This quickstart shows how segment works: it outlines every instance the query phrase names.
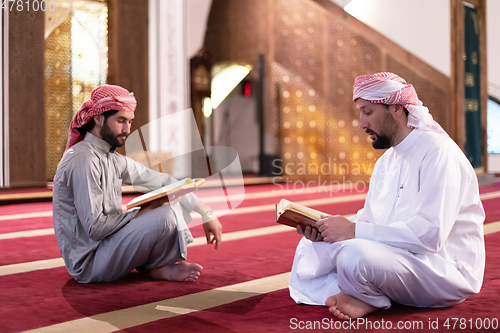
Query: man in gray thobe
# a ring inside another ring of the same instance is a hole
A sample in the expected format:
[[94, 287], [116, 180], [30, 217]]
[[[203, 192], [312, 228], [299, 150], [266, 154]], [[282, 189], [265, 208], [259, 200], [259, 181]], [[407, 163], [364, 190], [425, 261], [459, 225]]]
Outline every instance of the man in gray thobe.
[[141, 271], [148, 271], [153, 278], [177, 281], [195, 281], [203, 268], [198, 264], [185, 262], [187, 253], [186, 247], [193, 239], [186, 224], [192, 220], [190, 212], [194, 210], [202, 215], [204, 229], [208, 243], [215, 243], [215, 248], [219, 250], [222, 226], [211, 209], [192, 193], [177, 198], [173, 197], [155, 200], [148, 205], [126, 212], [122, 212], [122, 184], [141, 186], [153, 190], [176, 181], [173, 177], [150, 169], [116, 152], [116, 148], [122, 146], [129, 134], [136, 104], [134, 96], [121, 86], [103, 85], [93, 90], [89, 101], [85, 102], [71, 123], [66, 151], [59, 165], [54, 179], [53, 202], [53, 221], [56, 238], [68, 272], [80, 283], [111, 281], [121, 278], [135, 268]]

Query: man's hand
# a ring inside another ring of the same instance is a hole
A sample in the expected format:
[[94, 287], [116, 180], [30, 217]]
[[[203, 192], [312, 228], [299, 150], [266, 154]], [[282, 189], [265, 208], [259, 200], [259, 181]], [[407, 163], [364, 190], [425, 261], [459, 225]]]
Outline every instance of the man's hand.
[[[213, 244], [215, 241], [215, 249], [219, 251], [221, 240], [222, 228], [221, 224], [209, 206], [200, 201], [196, 207], [193, 209], [202, 216], [202, 220], [208, 222], [203, 222], [203, 226], [204, 230], [206, 236], [207, 244]], [[210, 219], [213, 215], [213, 217], [210, 221]]]
[[355, 224], [346, 218], [342, 216], [338, 215], [332, 216], [325, 216], [320, 220], [316, 222], [319, 231], [325, 242], [332, 243], [349, 239], [355, 238]]
[[215, 241], [215, 250], [219, 250], [221, 242], [222, 226], [218, 219], [216, 218], [215, 218], [207, 222], [203, 223], [203, 228], [206, 236], [207, 244], [213, 244]]
[[307, 239], [314, 242], [323, 241], [323, 238], [321, 234], [318, 230], [319, 229], [309, 226], [308, 226], [304, 229], [299, 225], [301, 224], [297, 225], [297, 233], [303, 235]]

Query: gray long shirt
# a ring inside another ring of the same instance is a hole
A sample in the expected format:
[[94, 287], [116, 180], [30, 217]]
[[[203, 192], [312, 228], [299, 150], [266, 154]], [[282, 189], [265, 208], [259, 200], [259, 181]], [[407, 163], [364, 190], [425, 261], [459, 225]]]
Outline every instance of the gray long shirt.
[[[76, 144], [65, 153], [58, 166], [54, 180], [53, 201], [53, 221], [56, 238], [68, 272], [75, 277], [92, 268], [95, 251], [100, 243], [104, 238], [109, 237], [136, 216], [137, 210], [122, 212], [122, 195], [121, 190], [122, 184], [141, 186], [153, 190], [176, 181], [176, 179], [167, 174], [154, 171], [131, 159], [110, 150], [111, 146], [105, 141], [96, 137], [88, 132], [84, 140]], [[201, 200], [191, 193], [181, 197], [180, 206], [186, 224], [192, 220], [190, 213]]]

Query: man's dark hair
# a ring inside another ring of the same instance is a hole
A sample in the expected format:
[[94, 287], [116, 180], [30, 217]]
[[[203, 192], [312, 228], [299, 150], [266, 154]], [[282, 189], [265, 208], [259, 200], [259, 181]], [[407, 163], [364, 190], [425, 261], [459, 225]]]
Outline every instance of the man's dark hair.
[[[403, 108], [405, 113], [408, 118], [409, 112], [404, 106]], [[389, 105], [387, 104], [381, 104], [384, 105], [386, 108], [387, 110], [389, 107]]]
[[[77, 128], [78, 131], [83, 135], [84, 135], [88, 132], [89, 132], [94, 128], [95, 124], [94, 118], [92, 117], [87, 124], [86, 124], [81, 127]], [[103, 113], [102, 114], [105, 118], [104, 124], [105, 122], [106, 124], [107, 119], [118, 112], [118, 110], [110, 110]]]

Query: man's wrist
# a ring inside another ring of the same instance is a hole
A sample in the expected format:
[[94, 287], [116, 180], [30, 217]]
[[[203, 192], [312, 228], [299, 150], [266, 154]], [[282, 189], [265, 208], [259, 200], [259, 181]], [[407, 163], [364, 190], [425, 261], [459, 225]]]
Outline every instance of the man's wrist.
[[213, 210], [209, 210], [202, 215], [202, 220], [203, 222], [207, 222], [212, 220], [216, 218], [216, 216]]

